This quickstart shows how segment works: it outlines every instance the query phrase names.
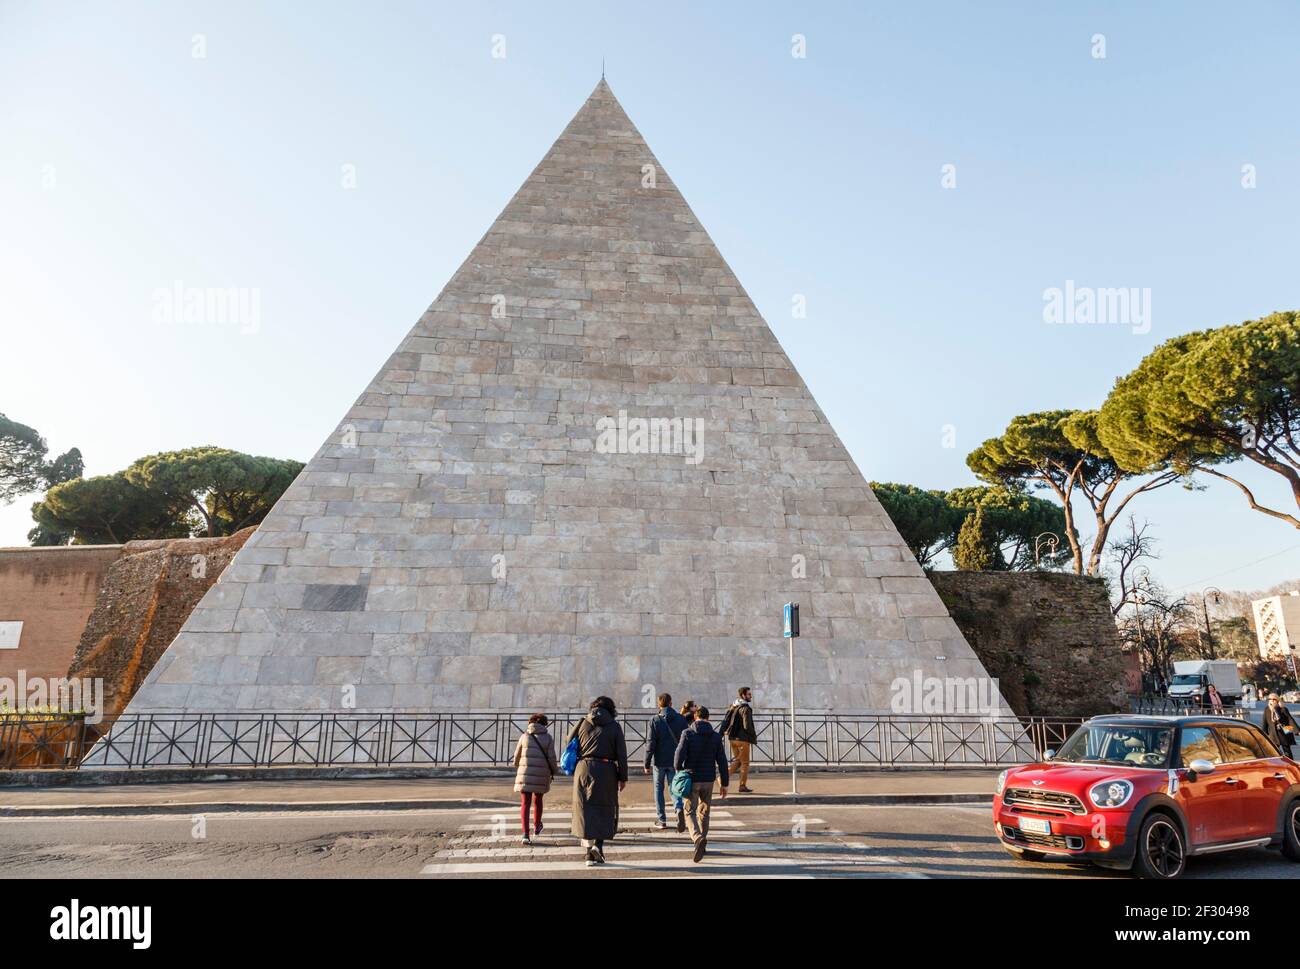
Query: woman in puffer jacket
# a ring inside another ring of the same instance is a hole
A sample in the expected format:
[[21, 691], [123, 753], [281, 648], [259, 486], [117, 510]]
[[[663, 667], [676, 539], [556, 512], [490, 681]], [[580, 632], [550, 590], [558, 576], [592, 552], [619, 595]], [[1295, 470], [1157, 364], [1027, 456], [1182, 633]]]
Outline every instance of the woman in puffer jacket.
[[514, 792], [521, 794], [521, 817], [523, 841], [525, 845], [531, 844], [529, 829], [530, 804], [534, 813], [534, 834], [540, 835], [543, 829], [543, 797], [549, 792], [553, 777], [558, 771], [554, 740], [548, 733], [548, 719], [542, 712], [530, 715], [528, 727], [519, 739], [513, 759], [513, 765], [516, 769]]

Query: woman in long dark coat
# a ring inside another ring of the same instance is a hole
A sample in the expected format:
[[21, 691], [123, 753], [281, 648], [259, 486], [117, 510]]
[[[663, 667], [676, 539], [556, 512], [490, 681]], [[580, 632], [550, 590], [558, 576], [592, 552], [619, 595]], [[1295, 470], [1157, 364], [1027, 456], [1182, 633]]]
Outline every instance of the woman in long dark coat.
[[1285, 705], [1281, 703], [1279, 696], [1275, 693], [1270, 695], [1262, 717], [1264, 732], [1286, 757], [1293, 757], [1292, 746], [1296, 740], [1296, 722]]
[[571, 828], [572, 835], [580, 839], [586, 851], [586, 859], [588, 867], [605, 863], [603, 851], [604, 841], [614, 838], [618, 827], [618, 799], [628, 780], [627, 744], [621, 727], [617, 722], [614, 702], [609, 697], [598, 697], [591, 705], [589, 714], [576, 725], [566, 741], [566, 745], [576, 737], [578, 745], [578, 762], [574, 774]]

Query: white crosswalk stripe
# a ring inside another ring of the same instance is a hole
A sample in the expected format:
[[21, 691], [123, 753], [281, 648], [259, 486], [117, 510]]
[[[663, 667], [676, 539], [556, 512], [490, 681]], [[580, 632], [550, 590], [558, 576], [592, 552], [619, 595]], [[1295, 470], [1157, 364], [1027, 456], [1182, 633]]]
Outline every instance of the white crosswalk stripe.
[[607, 863], [594, 868], [587, 866], [579, 841], [570, 834], [568, 810], [546, 811], [543, 832], [529, 844], [522, 843], [518, 814], [502, 809], [480, 809], [459, 827], [459, 831], [420, 872], [435, 877], [511, 876], [615, 873], [624, 876], [643, 872], [644, 877], [810, 877], [856, 870], [887, 877], [923, 877], [913, 872], [885, 870], [905, 864], [898, 856], [858, 842], [845, 842], [840, 831], [828, 829], [821, 818], [801, 818], [797, 835], [795, 827], [769, 827], [772, 818], [752, 825], [723, 809], [710, 814], [711, 837], [708, 854], [698, 863], [693, 862], [689, 836], [675, 832], [675, 825], [666, 830], [655, 829], [655, 809], [640, 807], [619, 811], [619, 836], [606, 845]]

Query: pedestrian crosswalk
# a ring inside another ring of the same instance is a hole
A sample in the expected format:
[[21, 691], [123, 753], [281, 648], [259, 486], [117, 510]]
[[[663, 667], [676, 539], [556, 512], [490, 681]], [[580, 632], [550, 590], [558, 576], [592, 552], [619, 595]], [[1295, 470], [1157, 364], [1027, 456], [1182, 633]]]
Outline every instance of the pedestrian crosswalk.
[[431, 877], [562, 876], [569, 873], [600, 876], [648, 877], [703, 876], [724, 877], [801, 878], [848, 873], [901, 877], [921, 877], [912, 872], [898, 869], [904, 862], [886, 851], [847, 841], [821, 819], [795, 815], [784, 828], [770, 814], [750, 822], [719, 806], [710, 815], [709, 851], [700, 863], [694, 863], [689, 835], [654, 828], [655, 811], [649, 806], [621, 810], [618, 837], [605, 845], [606, 865], [588, 868], [580, 842], [570, 834], [568, 810], [548, 810], [543, 818], [544, 832], [529, 844], [522, 843], [518, 813], [501, 809], [476, 810], [421, 871]]

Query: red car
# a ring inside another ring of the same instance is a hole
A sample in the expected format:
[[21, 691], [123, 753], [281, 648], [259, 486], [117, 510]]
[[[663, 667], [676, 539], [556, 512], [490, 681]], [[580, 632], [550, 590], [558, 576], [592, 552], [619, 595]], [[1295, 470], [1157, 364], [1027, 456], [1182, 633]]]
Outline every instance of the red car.
[[1279, 847], [1288, 859], [1300, 862], [1300, 764], [1281, 755], [1257, 727], [1244, 721], [1214, 716], [1116, 716], [1091, 718], [1074, 733], [1057, 754], [1049, 750], [1045, 761], [1004, 771], [997, 781], [993, 810], [996, 834], [1006, 849], [1023, 860], [1053, 859], [1087, 862], [1128, 871], [1147, 878], [1170, 879], [1180, 877], [1190, 856], [1257, 846]]

